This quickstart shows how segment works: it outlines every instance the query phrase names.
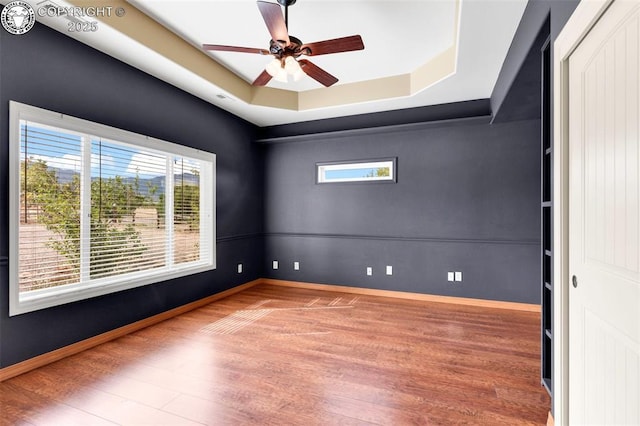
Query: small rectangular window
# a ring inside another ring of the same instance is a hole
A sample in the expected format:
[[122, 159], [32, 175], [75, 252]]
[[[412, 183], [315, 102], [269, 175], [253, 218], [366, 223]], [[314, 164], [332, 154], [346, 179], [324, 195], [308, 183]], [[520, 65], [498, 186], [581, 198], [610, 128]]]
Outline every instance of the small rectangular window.
[[11, 106], [10, 191], [11, 252], [10, 265], [10, 315], [18, 314], [165, 280], [215, 268], [215, 155], [186, 147], [13, 102]]
[[394, 157], [390, 159], [353, 161], [343, 162], [336, 162], [316, 163], [316, 169], [317, 183], [361, 182], [396, 182], [396, 165], [397, 161]]

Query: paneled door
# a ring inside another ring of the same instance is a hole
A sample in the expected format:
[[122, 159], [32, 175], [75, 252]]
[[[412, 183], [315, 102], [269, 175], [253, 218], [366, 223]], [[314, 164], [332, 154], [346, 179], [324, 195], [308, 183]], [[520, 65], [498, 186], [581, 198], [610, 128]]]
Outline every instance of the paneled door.
[[635, 424], [640, 424], [640, 212], [639, 144], [640, 124], [640, 1], [618, 0], [612, 3], [583, 39], [569, 59], [569, 398], [569, 424]]

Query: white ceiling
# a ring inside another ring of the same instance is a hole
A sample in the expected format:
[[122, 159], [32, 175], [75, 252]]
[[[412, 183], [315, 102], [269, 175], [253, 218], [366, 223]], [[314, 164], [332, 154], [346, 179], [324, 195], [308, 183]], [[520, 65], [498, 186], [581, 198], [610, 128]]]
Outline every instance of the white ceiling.
[[[362, 35], [366, 50], [307, 58], [341, 80], [335, 86], [357, 83], [410, 73], [431, 60], [453, 43], [457, 43], [455, 72], [438, 82], [407, 96], [388, 97], [373, 101], [352, 103], [346, 96], [343, 103], [321, 108], [298, 110], [259, 105], [245, 101], [216, 83], [215, 79], [205, 79], [186, 64], [178, 63], [140, 40], [135, 40], [103, 22], [96, 33], [68, 33], [66, 20], [59, 17], [38, 17], [39, 21], [258, 125], [263, 126], [485, 98], [490, 97], [504, 59], [528, 0], [461, 0], [458, 15], [455, 0], [355, 0], [351, 1], [299, 0], [289, 10], [289, 32], [306, 43], [356, 34]], [[135, 7], [198, 49], [204, 43], [263, 48], [267, 49], [270, 37], [254, 0], [201, 0], [197, 1], [173, 0], [127, 0], [127, 10]], [[209, 53], [210, 60], [218, 62], [249, 84], [262, 70], [271, 57], [254, 54], [226, 52]], [[272, 80], [268, 86], [281, 90], [275, 93], [321, 91], [326, 89], [310, 78], [306, 77], [299, 82], [279, 83]], [[66, 0], [52, 0], [59, 5], [69, 5]], [[40, 1], [29, 1], [35, 8]]]

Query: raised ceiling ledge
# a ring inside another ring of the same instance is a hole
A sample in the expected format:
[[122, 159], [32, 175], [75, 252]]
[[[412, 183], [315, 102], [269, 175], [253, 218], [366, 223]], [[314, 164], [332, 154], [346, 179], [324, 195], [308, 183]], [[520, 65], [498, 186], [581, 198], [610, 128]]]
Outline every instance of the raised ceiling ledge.
[[221, 89], [237, 99], [252, 105], [298, 111], [309, 110], [411, 96], [454, 74], [456, 70], [460, 16], [460, 0], [456, 0], [455, 19], [452, 27], [453, 35], [453, 43], [445, 51], [434, 57], [410, 73], [394, 76], [298, 92], [274, 88], [253, 86], [217, 62], [198, 47], [191, 44], [124, 0], [67, 0], [70, 5], [81, 7], [109, 7], [113, 10], [119, 7], [126, 9], [126, 15], [119, 17], [114, 15], [97, 17], [100, 21], [130, 38], [154, 51]]

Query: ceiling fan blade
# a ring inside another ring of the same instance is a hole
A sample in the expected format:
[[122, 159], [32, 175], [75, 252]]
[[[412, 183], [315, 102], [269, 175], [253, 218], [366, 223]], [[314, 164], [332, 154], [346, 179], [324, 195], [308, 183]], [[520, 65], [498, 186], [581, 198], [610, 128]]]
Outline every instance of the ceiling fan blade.
[[308, 49], [305, 53], [306, 55], [313, 56], [326, 54], [346, 52], [360, 50], [364, 50], [364, 45], [360, 34], [351, 36], [304, 44], [301, 46], [301, 50]]
[[338, 79], [321, 68], [309, 61], [305, 59], [298, 60], [298, 62], [305, 73], [309, 76], [325, 86], [328, 87], [338, 82]]
[[255, 80], [252, 84], [252, 85], [257, 86], [265, 86], [272, 78], [272, 77], [265, 69]]
[[242, 47], [221, 45], [211, 44], [203, 44], [203, 50], [216, 51], [241, 52], [242, 53], [255, 53], [265, 55], [269, 55], [270, 53], [267, 49], [254, 48]]
[[281, 9], [280, 5], [259, 0], [257, 3], [258, 7], [273, 40], [282, 42], [286, 45], [289, 45], [290, 43], [287, 27]]

